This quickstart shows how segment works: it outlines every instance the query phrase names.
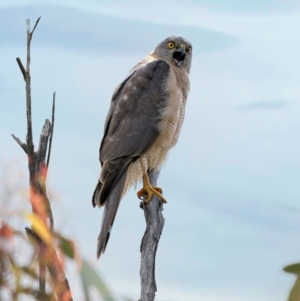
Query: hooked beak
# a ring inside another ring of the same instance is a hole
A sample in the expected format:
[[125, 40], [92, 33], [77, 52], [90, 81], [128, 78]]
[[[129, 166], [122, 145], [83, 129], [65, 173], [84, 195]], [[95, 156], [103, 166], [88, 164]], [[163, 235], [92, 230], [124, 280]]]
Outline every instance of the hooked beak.
[[185, 45], [183, 44], [181, 44], [179, 49], [178, 50], [174, 52], [173, 57], [174, 60], [177, 65], [178, 66], [179, 66], [183, 63], [185, 56]]
[[185, 54], [185, 45], [183, 44], [181, 44], [180, 49], [179, 49], [182, 56]]

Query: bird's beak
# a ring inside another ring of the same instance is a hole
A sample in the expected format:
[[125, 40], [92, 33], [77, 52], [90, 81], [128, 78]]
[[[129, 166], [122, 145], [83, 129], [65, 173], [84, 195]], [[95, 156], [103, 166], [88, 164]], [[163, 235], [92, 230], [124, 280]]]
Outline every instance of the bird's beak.
[[178, 50], [178, 47], [174, 53], [173, 52], [173, 57], [174, 61], [178, 67], [183, 63], [185, 56], [185, 45], [183, 44], [181, 44]]
[[182, 56], [185, 54], [185, 46], [186, 45], [182, 44], [181, 43], [180, 48], [179, 50]]

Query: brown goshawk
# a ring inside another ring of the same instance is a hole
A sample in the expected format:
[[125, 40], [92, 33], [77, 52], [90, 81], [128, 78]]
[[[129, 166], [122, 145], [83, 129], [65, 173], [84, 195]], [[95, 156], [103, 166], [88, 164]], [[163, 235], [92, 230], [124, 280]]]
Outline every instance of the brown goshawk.
[[177, 142], [184, 118], [186, 102], [190, 86], [189, 75], [192, 59], [192, 44], [181, 37], [172, 36], [163, 41], [145, 58], [136, 65], [125, 79], [116, 89], [112, 97], [109, 111], [105, 122], [104, 133], [100, 148], [101, 174], [92, 198], [92, 206], [105, 206], [102, 221], [101, 230], [98, 238], [97, 257], [101, 255], [105, 250], [120, 202], [126, 191], [140, 180], [143, 179], [143, 188], [137, 193], [140, 198], [146, 193], [146, 203], [151, 200], [152, 195], [156, 195], [162, 202], [166, 202], [159, 187], [153, 187], [150, 183], [148, 176], [150, 170], [159, 169], [165, 160], [168, 152]]

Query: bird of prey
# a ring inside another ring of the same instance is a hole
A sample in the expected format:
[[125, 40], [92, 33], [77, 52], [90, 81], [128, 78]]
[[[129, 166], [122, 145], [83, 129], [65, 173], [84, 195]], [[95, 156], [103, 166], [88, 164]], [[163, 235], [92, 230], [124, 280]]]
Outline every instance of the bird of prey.
[[172, 36], [159, 43], [155, 49], [132, 69], [129, 74], [114, 91], [104, 128], [104, 135], [101, 142], [100, 151], [101, 173], [92, 198], [92, 206], [97, 207], [105, 206], [102, 221], [101, 230], [98, 237], [97, 258], [104, 252], [109, 238], [114, 220], [121, 200], [127, 190], [139, 181], [143, 180], [143, 187], [137, 194], [139, 198], [146, 194], [145, 204], [149, 202], [154, 194], [163, 202], [167, 202], [162, 195], [162, 189], [151, 185], [148, 176], [149, 171], [159, 169], [165, 160], [169, 150], [177, 143], [184, 118], [186, 102], [190, 86], [189, 77], [192, 59], [192, 44], [182, 37]]

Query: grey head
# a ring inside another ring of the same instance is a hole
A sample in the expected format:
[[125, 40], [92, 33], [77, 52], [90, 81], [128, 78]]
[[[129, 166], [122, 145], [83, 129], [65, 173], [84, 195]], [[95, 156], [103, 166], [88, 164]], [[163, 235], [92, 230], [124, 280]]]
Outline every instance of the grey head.
[[152, 52], [160, 58], [164, 59], [179, 68], [184, 68], [189, 74], [192, 60], [192, 44], [184, 38], [177, 36], [172, 36], [165, 39], [165, 40], [158, 44], [156, 48]]

